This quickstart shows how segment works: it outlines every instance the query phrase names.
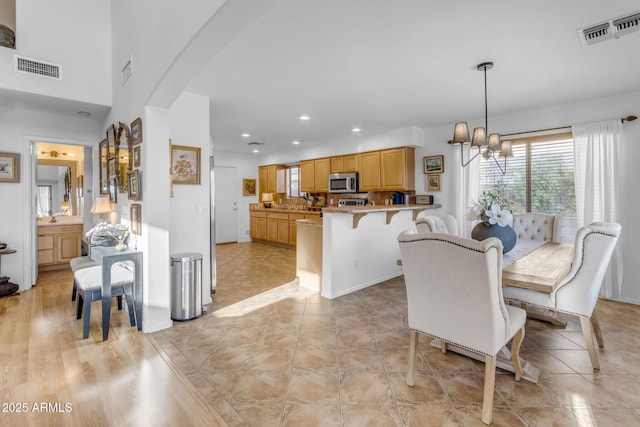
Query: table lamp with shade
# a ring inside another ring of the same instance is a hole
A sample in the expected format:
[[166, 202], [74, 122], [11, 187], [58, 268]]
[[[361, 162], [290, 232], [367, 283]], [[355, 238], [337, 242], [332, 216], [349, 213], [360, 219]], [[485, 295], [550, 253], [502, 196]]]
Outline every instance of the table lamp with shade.
[[263, 193], [262, 196], [262, 201], [264, 208], [271, 208], [273, 200], [273, 193]]
[[71, 208], [69, 202], [65, 200], [65, 201], [62, 202], [60, 208], [60, 212], [63, 214], [61, 215], [70, 216], [71, 214]]
[[102, 219], [102, 213], [109, 213], [113, 212], [110, 201], [108, 197], [98, 197], [94, 202], [90, 212], [99, 214], [100, 221]]

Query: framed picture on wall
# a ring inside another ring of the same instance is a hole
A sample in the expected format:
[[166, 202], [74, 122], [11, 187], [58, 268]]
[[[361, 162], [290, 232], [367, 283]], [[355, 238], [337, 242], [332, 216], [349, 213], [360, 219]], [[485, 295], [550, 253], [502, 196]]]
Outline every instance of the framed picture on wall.
[[141, 204], [131, 204], [130, 207], [131, 229], [131, 232], [136, 235], [142, 235], [141, 220]]
[[142, 125], [141, 118], [136, 118], [131, 124], [130, 130], [131, 130], [132, 143], [134, 146], [140, 144], [142, 141]]
[[198, 147], [194, 147], [171, 145], [171, 173], [172, 183], [176, 185], [199, 185], [201, 172], [200, 169], [200, 153], [201, 149]]
[[427, 174], [426, 177], [426, 185], [427, 191], [441, 191], [441, 187], [440, 174]]
[[424, 164], [424, 174], [443, 173], [444, 171], [444, 157], [442, 154], [437, 156], [429, 156], [423, 158]]
[[243, 196], [255, 196], [256, 194], [256, 179], [243, 179], [243, 185], [242, 183], [243, 192]]
[[140, 167], [141, 163], [141, 147], [139, 146], [134, 146], [133, 149], [133, 166], [136, 167]]
[[20, 182], [19, 168], [20, 162], [20, 153], [5, 153], [0, 153], [0, 182], [12, 183], [16, 183]]
[[140, 175], [139, 170], [134, 170], [127, 173], [127, 178], [128, 198], [131, 200], [141, 200], [141, 194]]

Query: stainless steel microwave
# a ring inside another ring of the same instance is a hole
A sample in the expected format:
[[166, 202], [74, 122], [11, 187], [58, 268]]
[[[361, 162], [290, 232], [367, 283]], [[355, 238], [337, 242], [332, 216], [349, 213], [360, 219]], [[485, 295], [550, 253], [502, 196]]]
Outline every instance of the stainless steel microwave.
[[328, 188], [330, 193], [355, 193], [359, 192], [359, 176], [358, 172], [349, 172], [345, 173], [341, 173], [331, 174], [329, 176]]

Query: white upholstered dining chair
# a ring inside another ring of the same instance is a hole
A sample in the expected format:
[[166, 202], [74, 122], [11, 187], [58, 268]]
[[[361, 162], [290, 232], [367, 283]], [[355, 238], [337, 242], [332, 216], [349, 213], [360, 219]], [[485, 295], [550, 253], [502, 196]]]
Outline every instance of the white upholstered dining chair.
[[491, 424], [495, 383], [496, 357], [501, 348], [513, 338], [512, 359], [516, 372], [515, 377], [518, 382], [523, 372], [519, 356], [519, 349], [524, 337], [526, 314], [522, 309], [504, 304], [501, 282], [502, 258], [502, 243], [496, 238], [489, 238], [482, 242], [442, 233], [420, 233], [402, 232], [398, 238], [404, 271], [408, 305], [408, 321], [410, 332], [409, 367], [407, 377], [407, 385], [415, 386], [416, 352], [419, 333], [440, 340], [444, 352], [447, 344], [453, 344], [485, 356], [485, 370], [482, 412], [482, 421], [486, 424]]
[[551, 242], [555, 242], [556, 240], [558, 216], [535, 213], [526, 213], [524, 214], [514, 214], [512, 226], [516, 234], [517, 240]]
[[506, 286], [503, 290], [504, 297], [510, 301], [518, 302], [523, 305], [528, 305], [572, 315], [579, 316], [583, 334], [592, 365], [594, 369], [600, 369], [598, 357], [593, 340], [594, 332], [600, 349], [605, 347], [597, 318], [595, 309], [603, 279], [612, 254], [621, 231], [621, 225], [614, 223], [593, 223], [578, 230], [575, 240], [574, 253], [571, 269], [566, 276], [551, 293]]
[[455, 235], [459, 235], [458, 232], [457, 221], [451, 214], [443, 217], [435, 216], [423, 216], [418, 218], [415, 222], [416, 228], [419, 233], [429, 232], [436, 233], [442, 233]]

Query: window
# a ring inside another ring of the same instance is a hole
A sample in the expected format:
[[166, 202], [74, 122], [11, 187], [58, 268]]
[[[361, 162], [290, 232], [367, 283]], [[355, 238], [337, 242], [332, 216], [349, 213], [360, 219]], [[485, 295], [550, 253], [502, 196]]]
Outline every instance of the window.
[[297, 165], [288, 167], [285, 171], [286, 185], [286, 197], [301, 197], [300, 191], [299, 182], [300, 169], [299, 165]]
[[[507, 196], [517, 204], [516, 213], [531, 212], [571, 216], [575, 216], [576, 212], [574, 177], [574, 162], [573, 139], [571, 133], [558, 134], [516, 139], [512, 139], [513, 157], [507, 159], [507, 174], [503, 177], [492, 158], [488, 160], [482, 159], [480, 165], [480, 191], [491, 188], [497, 182], [502, 180], [508, 193]], [[503, 166], [504, 158], [498, 158], [499, 163]]]

